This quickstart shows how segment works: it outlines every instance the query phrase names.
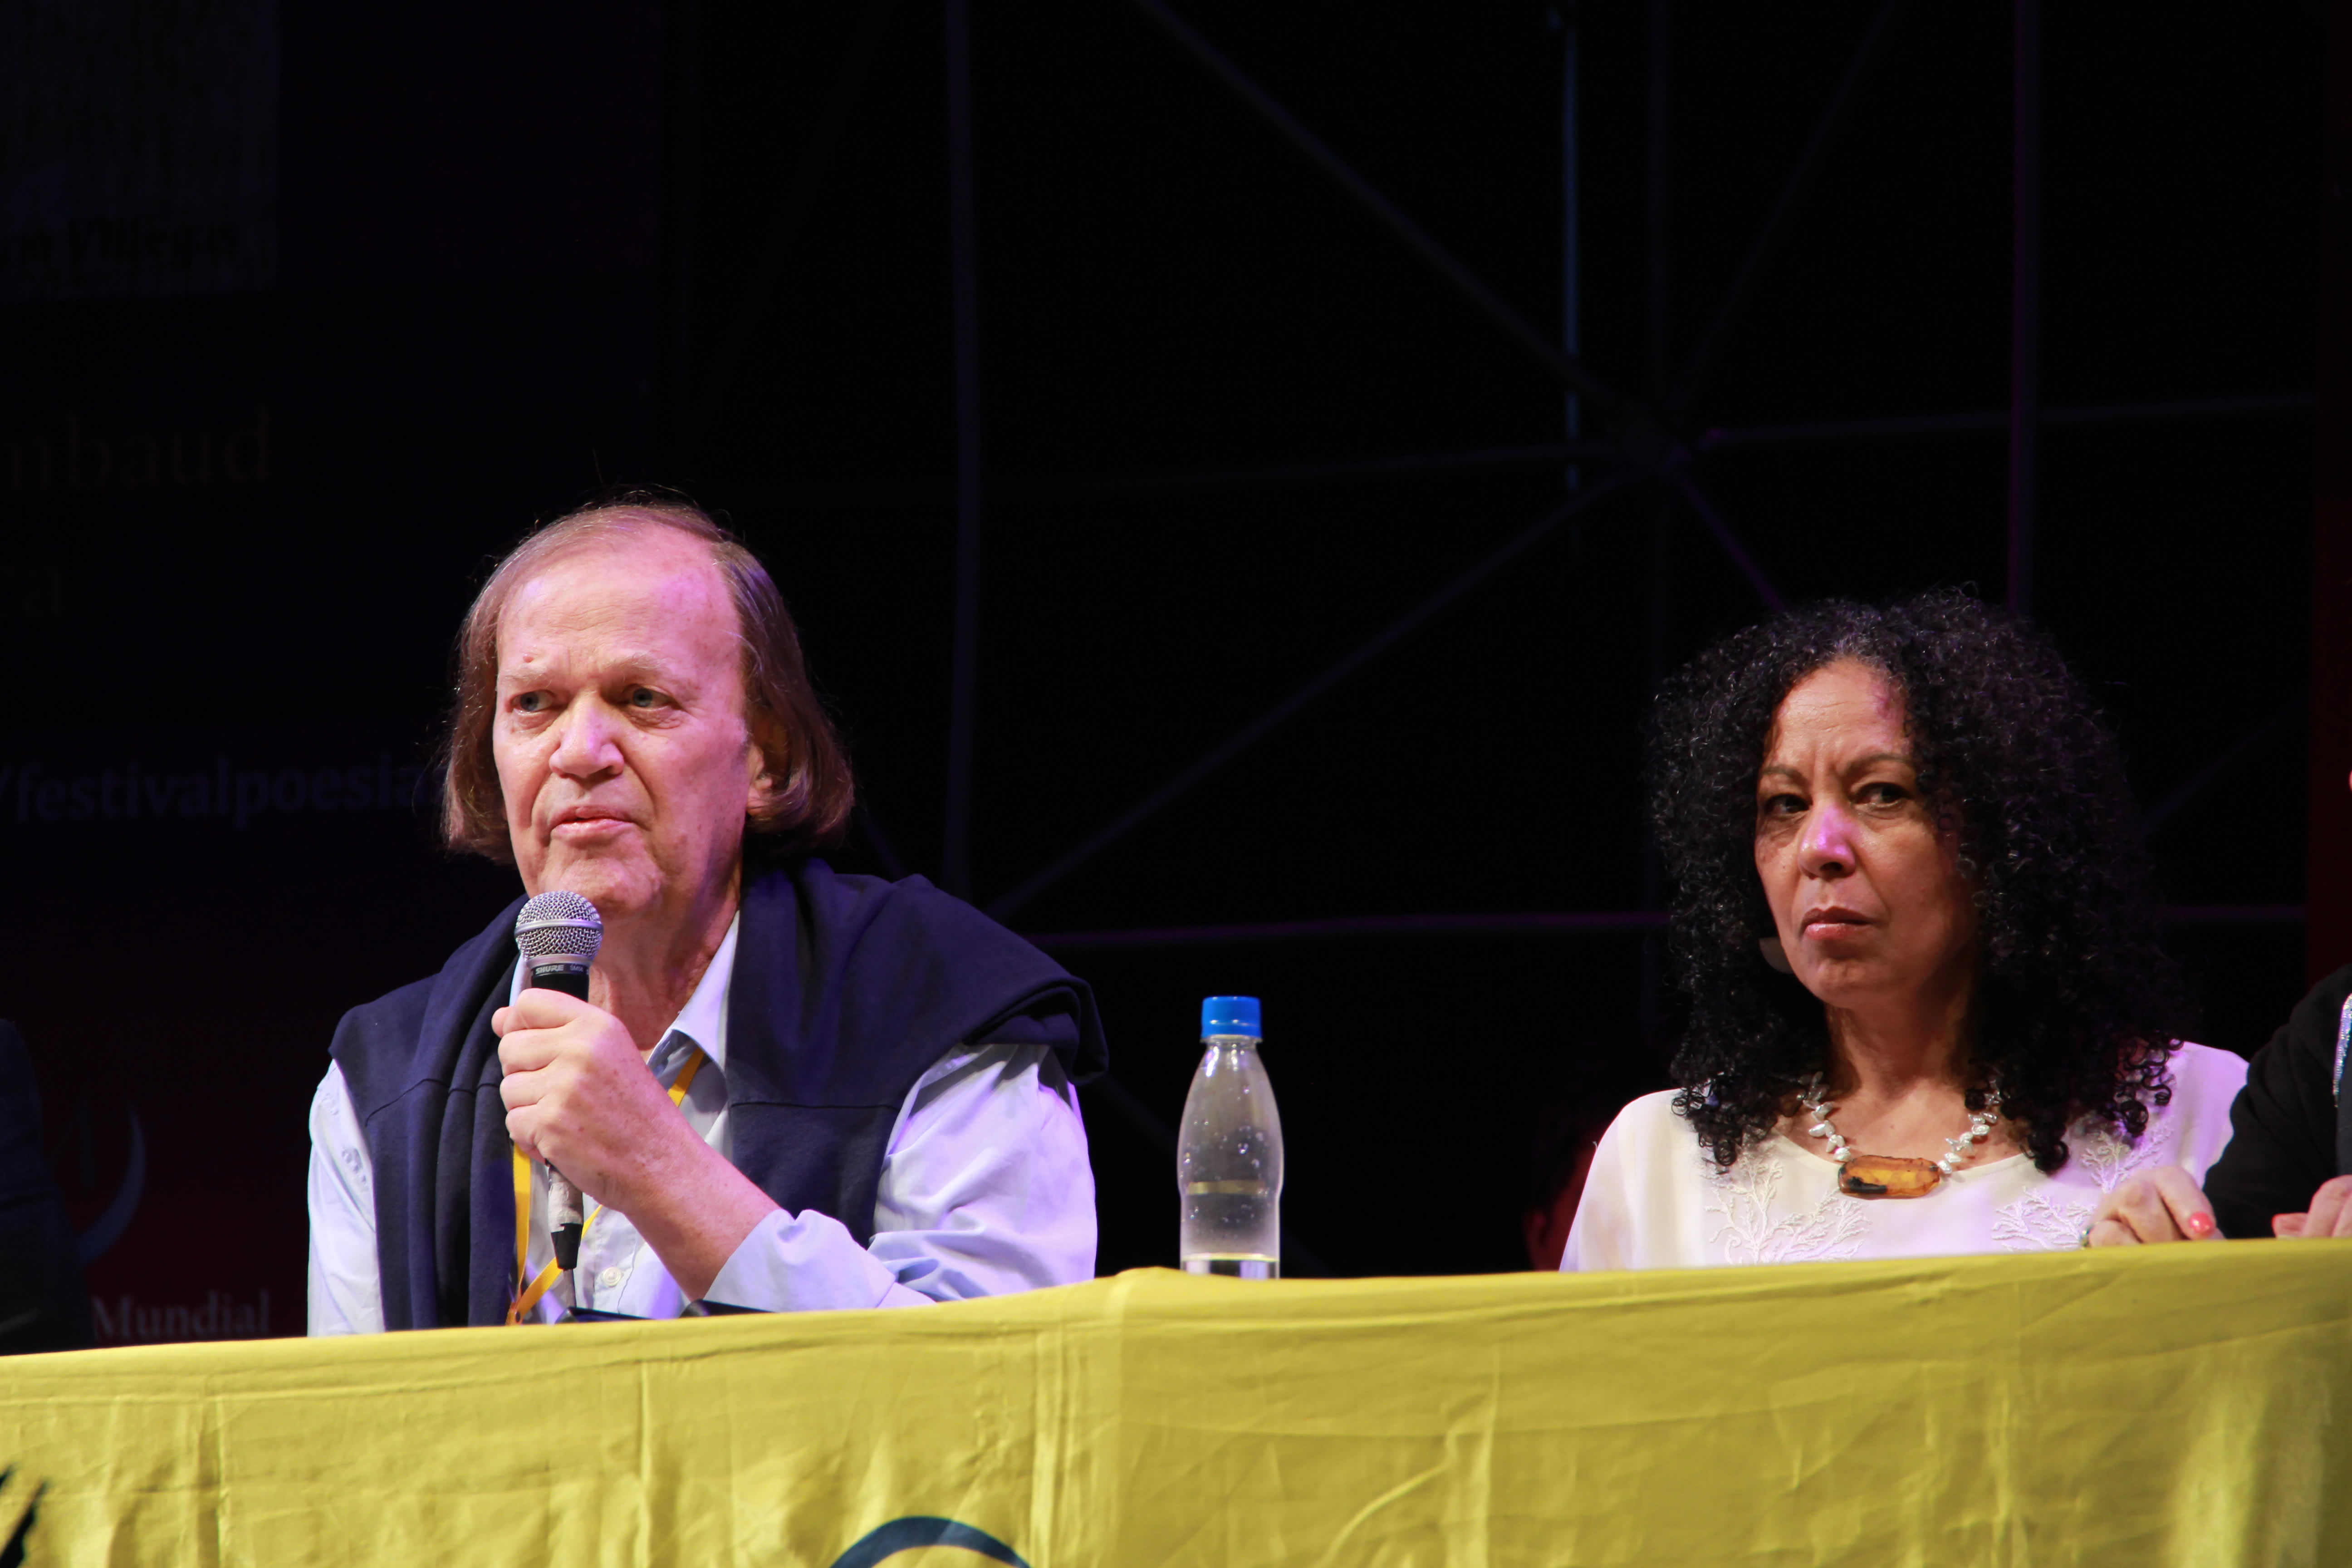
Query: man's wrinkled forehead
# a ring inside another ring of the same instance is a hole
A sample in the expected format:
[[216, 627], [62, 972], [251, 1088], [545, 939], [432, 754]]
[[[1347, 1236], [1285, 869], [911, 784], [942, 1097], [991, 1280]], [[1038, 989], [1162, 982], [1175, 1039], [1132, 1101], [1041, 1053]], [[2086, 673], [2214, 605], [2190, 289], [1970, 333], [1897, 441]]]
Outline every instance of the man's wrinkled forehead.
[[724, 576], [703, 542], [668, 529], [655, 528], [593, 536], [541, 563], [516, 586], [500, 612], [497, 642], [499, 666], [540, 663], [551, 656], [593, 647], [639, 649], [650, 656], [740, 658], [737, 616]]

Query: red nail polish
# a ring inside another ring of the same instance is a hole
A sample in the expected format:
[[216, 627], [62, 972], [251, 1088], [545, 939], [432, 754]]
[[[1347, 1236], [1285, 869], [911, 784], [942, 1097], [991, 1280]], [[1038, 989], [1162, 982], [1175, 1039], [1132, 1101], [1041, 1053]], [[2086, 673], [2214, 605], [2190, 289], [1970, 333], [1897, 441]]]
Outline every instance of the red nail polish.
[[2209, 1237], [2215, 1233], [2216, 1224], [2211, 1215], [2198, 1214], [2189, 1216], [2188, 1227], [2191, 1236], [2199, 1239]]

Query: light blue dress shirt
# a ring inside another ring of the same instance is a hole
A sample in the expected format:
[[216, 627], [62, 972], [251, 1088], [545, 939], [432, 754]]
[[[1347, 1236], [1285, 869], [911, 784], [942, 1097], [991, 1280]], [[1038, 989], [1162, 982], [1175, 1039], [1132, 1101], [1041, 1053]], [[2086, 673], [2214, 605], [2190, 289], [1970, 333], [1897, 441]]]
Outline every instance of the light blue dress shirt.
[[[1092, 1278], [1097, 1237], [1092, 1175], [1076, 1096], [1049, 1047], [982, 1042], [952, 1044], [910, 1090], [890, 1135], [877, 1192], [871, 1244], [862, 1247], [840, 1221], [814, 1210], [768, 1215], [736, 1249], [707, 1291], [710, 1300], [772, 1311], [914, 1305], [1016, 1291]], [[379, 1331], [383, 1328], [371, 1158], [341, 1067], [331, 1065], [310, 1110], [309, 1331], [313, 1335]], [[726, 1076], [727, 1012], [740, 917], [692, 994], [647, 1060], [657, 1080], [668, 1088], [698, 1053], [707, 1058], [678, 1109], [691, 1128], [723, 1156], [730, 1153]], [[585, 1305], [641, 1318], [677, 1317], [688, 1304], [676, 1282], [625, 1215], [592, 1202], [576, 1276]], [[527, 1258], [533, 1278], [553, 1256], [546, 1227], [545, 1168], [536, 1166]], [[534, 1310], [551, 1322], [574, 1301], [562, 1279]]]

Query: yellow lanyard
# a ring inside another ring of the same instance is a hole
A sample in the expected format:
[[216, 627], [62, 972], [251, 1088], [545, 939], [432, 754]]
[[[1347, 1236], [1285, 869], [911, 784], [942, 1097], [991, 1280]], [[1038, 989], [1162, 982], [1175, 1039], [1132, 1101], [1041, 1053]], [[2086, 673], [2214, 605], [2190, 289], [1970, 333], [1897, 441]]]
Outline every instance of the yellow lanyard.
[[[527, 1276], [530, 1201], [533, 1183], [531, 1163], [518, 1148], [513, 1154], [516, 1235], [517, 1281], [520, 1290], [507, 1313], [506, 1321], [509, 1327], [519, 1322], [534, 1308], [552, 1286], [561, 1269], [552, 1258], [534, 1279]], [[674, 1106], [680, 1107], [705, 1057], [698, 1048], [667, 1091]], [[584, 1246], [586, 1230], [602, 1209], [601, 1205], [585, 1217], [582, 1238]]]

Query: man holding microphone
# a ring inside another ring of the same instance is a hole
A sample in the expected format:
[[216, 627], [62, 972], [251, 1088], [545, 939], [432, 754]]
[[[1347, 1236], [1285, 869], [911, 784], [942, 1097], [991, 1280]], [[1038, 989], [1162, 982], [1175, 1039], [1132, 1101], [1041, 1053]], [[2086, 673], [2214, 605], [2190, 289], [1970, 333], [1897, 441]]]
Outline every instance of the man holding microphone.
[[[493, 571], [462, 627], [446, 773], [445, 830], [452, 846], [511, 861], [530, 896], [561, 889], [592, 903], [604, 926], [585, 999], [528, 986], [516, 963], [514, 908], [454, 954], [443, 971], [346, 1016], [311, 1110], [310, 1332], [556, 1320], [573, 1306], [637, 1317], [678, 1316], [706, 1303], [765, 1310], [921, 1304], [1089, 1279], [1096, 1243], [1091, 1175], [1073, 1084], [1102, 1069], [1106, 1052], [1089, 990], [1034, 948], [919, 879], [895, 884], [835, 874], [814, 853], [838, 836], [853, 803], [849, 767], [804, 672], [791, 617], [758, 560], [695, 507], [637, 496], [571, 514], [532, 535]], [[550, 1165], [584, 1194], [587, 1221], [576, 1274], [557, 1270], [547, 1226]]]

